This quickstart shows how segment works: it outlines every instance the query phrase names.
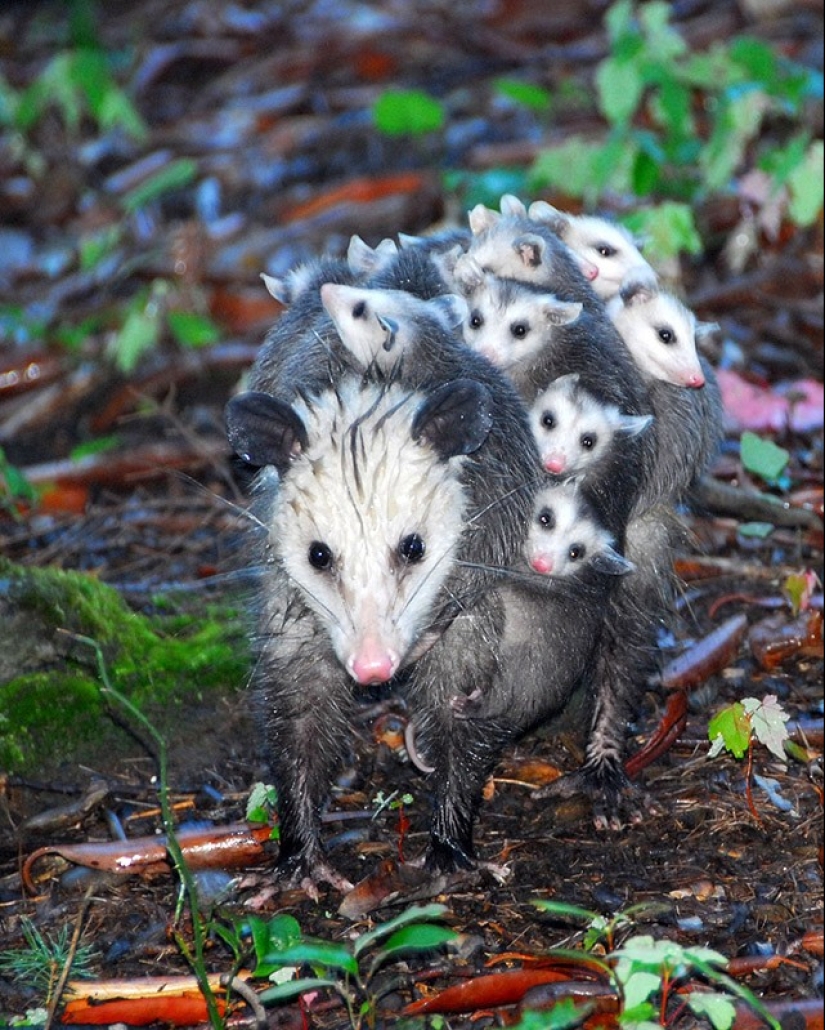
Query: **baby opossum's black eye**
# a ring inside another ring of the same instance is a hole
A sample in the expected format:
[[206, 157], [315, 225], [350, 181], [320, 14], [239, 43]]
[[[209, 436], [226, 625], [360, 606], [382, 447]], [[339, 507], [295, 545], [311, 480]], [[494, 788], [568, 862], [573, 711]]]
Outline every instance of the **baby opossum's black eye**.
[[586, 450], [592, 450], [596, 445], [598, 439], [597, 434], [583, 434], [580, 439], [581, 446]]
[[615, 256], [617, 252], [616, 248], [608, 244], [601, 244], [596, 247], [598, 253], [603, 257], [608, 258]]
[[555, 528], [556, 521], [554, 511], [549, 508], [543, 508], [538, 514], [538, 522], [545, 530], [551, 530]]
[[484, 325], [484, 320], [481, 314], [477, 311], [471, 311], [468, 325], [473, 329], [479, 329]]
[[586, 551], [585, 545], [581, 544], [574, 544], [569, 547], [568, 556], [571, 561], [577, 561], [582, 559], [585, 557]]
[[669, 326], [657, 327], [657, 333], [662, 343], [669, 345], [676, 342], [676, 334]]
[[520, 340], [525, 338], [529, 331], [529, 324], [525, 322], [515, 322], [510, 326], [511, 335], [515, 338]]
[[365, 317], [367, 308], [366, 302], [362, 300], [356, 303], [352, 311], [353, 318], [357, 319], [361, 319]]
[[544, 428], [551, 430], [556, 427], [556, 419], [553, 413], [549, 411], [542, 412], [541, 423]]
[[402, 539], [399, 544], [398, 549], [399, 554], [403, 561], [409, 564], [418, 562], [423, 559], [425, 552], [425, 543], [422, 537], [416, 533], [412, 533]]
[[311, 566], [320, 571], [325, 571], [331, 567], [333, 559], [332, 551], [324, 542], [314, 541], [309, 545], [308, 552], [308, 560]]

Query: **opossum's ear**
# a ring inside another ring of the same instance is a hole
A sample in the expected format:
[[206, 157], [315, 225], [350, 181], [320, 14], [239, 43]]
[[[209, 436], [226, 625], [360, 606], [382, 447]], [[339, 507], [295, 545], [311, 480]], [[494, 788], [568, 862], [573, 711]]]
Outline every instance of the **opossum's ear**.
[[660, 292], [658, 283], [652, 270], [645, 266], [639, 266], [629, 270], [622, 281], [619, 293], [621, 299], [625, 306], [631, 306], [635, 303], [645, 303], [650, 301]]
[[407, 234], [402, 232], [398, 232], [398, 242], [401, 249], [411, 248], [426, 242], [426, 237]]
[[608, 545], [605, 549], [594, 557], [592, 562], [593, 566], [596, 570], [605, 574], [620, 576], [625, 575], [635, 570], [635, 565]]
[[469, 306], [466, 300], [460, 295], [452, 293], [438, 296], [432, 299], [428, 303], [434, 310], [437, 316], [445, 328], [452, 331], [460, 328], [469, 317]]
[[485, 442], [494, 421], [490, 412], [491, 400], [487, 387], [477, 381], [468, 379], [458, 379], [443, 385], [424, 400], [416, 413], [411, 430], [412, 438], [417, 441], [422, 438], [434, 448], [443, 461], [457, 455], [472, 453]]
[[455, 275], [457, 265], [465, 253], [460, 244], [456, 244], [455, 246], [443, 253], [434, 253], [431, 259], [439, 273], [448, 284], [452, 284], [457, 282]]
[[350, 269], [355, 275], [366, 275], [373, 274], [383, 268], [398, 252], [398, 247], [391, 239], [385, 238], [375, 248], [371, 247], [356, 234], [352, 234], [347, 251], [347, 262]]
[[695, 335], [697, 339], [702, 339], [711, 333], [719, 330], [720, 328], [719, 324], [715, 322], [706, 322], [697, 320], [695, 323]]
[[547, 243], [536, 233], [525, 233], [513, 240], [513, 247], [525, 266], [529, 268], [538, 268], [542, 263]]
[[477, 204], [468, 214], [469, 225], [473, 235], [478, 235], [484, 231], [494, 226], [498, 221], [500, 217], [499, 213], [487, 208], [482, 204]]
[[287, 306], [293, 301], [293, 293], [287, 279], [275, 277], [262, 272], [260, 275], [267, 289], [271, 296], [282, 304]]
[[545, 201], [539, 201], [532, 202], [528, 209], [528, 217], [533, 221], [539, 222], [545, 225], [554, 233], [563, 239], [571, 224], [569, 217]]
[[541, 309], [545, 319], [550, 325], [562, 325], [571, 323], [577, 320], [583, 309], [583, 305], [578, 302], [570, 302], [562, 301], [552, 294], [546, 294], [541, 297]]
[[256, 467], [275, 466], [281, 473], [287, 469], [292, 458], [306, 447], [308, 440], [305, 427], [296, 413], [288, 404], [265, 393], [251, 391], [231, 398], [225, 409], [225, 418], [228, 439], [233, 449], [243, 460]]
[[639, 434], [645, 430], [654, 422], [654, 415], [637, 416], [629, 415], [621, 415], [617, 424], [617, 430], [622, 433], [630, 436], [634, 436]]
[[575, 387], [579, 382], [581, 377], [579, 372], [574, 372], [557, 376], [550, 384], [551, 387], [575, 388]]
[[527, 217], [527, 209], [522, 201], [513, 194], [503, 194], [500, 199], [500, 210], [502, 215], [520, 217]]

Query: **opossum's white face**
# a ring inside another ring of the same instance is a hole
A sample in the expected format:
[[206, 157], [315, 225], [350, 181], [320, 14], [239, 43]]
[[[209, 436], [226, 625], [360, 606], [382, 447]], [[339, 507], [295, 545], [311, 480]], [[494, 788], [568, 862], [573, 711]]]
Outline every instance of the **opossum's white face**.
[[320, 289], [322, 303], [333, 321], [341, 341], [365, 368], [374, 363], [385, 372], [390, 371], [407, 349], [413, 346], [418, 333], [426, 330], [427, 323], [437, 324], [442, 331], [452, 331], [460, 325], [466, 313], [466, 306], [461, 297], [448, 295], [425, 301], [408, 292], [399, 290], [366, 288], [326, 283]]
[[625, 299], [618, 295], [608, 302], [607, 311], [626, 344], [638, 368], [647, 377], [690, 388], [704, 387], [705, 378], [698, 356], [696, 344], [696, 319], [692, 312], [670, 294], [661, 292], [645, 293]]
[[426, 441], [415, 442], [410, 434], [419, 398], [397, 388], [386, 390], [352, 388], [294, 407], [306, 428], [307, 442], [283, 476], [272, 529], [272, 541], [286, 571], [324, 625], [339, 660], [354, 680], [361, 684], [386, 682], [414, 656], [434, 614], [432, 605], [451, 569], [465, 521], [466, 497], [459, 478], [461, 456], [442, 459]]
[[615, 405], [604, 404], [578, 384], [578, 376], [573, 374], [559, 377], [536, 399], [529, 413], [530, 422], [544, 469], [556, 475], [569, 475], [582, 472], [600, 460], [610, 448], [617, 434], [640, 432], [650, 424], [652, 418], [625, 415]]
[[624, 227], [599, 217], [583, 215], [567, 217], [562, 239], [572, 252], [581, 270], [598, 296], [604, 300], [616, 295], [627, 274], [634, 268], [644, 268], [653, 274], [630, 234]]
[[536, 357], [551, 342], [554, 327], [575, 321], [581, 313], [582, 305], [576, 302], [562, 302], [551, 293], [537, 293], [511, 282], [503, 283], [491, 274], [484, 274], [483, 282], [472, 290], [467, 297], [469, 311], [463, 326], [463, 334], [465, 343], [504, 371], [510, 371]]
[[525, 548], [525, 555], [531, 568], [542, 576], [567, 577], [573, 575], [589, 564], [594, 563], [603, 571], [620, 575], [631, 570], [631, 564], [615, 551], [611, 534], [585, 511], [578, 498], [575, 485], [568, 481], [543, 488], [536, 497], [533, 515]]

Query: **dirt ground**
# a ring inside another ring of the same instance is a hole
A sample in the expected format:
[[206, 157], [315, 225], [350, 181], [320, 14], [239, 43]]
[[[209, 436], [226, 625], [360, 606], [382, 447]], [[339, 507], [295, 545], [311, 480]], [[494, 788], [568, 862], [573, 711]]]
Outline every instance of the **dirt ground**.
[[[277, 274], [323, 249], [341, 252], [354, 231], [372, 243], [398, 232], [419, 233], [462, 215], [437, 173], [441, 167], [485, 168], [529, 164], [549, 130], [535, 114], [501, 108], [484, 84], [518, 68], [554, 90], [567, 78], [585, 78], [605, 51], [601, 4], [447, 4], [201, 3], [190, 0], [100, 4], [99, 33], [108, 49], [139, 54], [130, 81], [152, 135], [138, 147], [117, 136], [77, 141], [47, 120], [34, 135], [49, 174], [39, 172], [2, 137], [0, 302], [27, 305], [51, 327], [91, 322], [87, 341], [72, 352], [49, 339], [5, 333], [4, 369], [40, 368], [28, 391], [0, 390], [0, 444], [10, 465], [47, 476], [78, 444], [117, 430], [122, 446], [86, 476], [62, 480], [80, 496], [75, 510], [0, 511], [0, 550], [14, 562], [87, 571], [118, 588], [137, 611], [170, 589], [244, 602], [244, 585], [231, 581], [243, 485], [223, 438], [222, 409], [278, 310], [258, 284], [262, 268]], [[382, 974], [378, 1026], [395, 1024], [398, 1010], [421, 994], [478, 976], [498, 957], [505, 965], [582, 941], [578, 924], [541, 914], [534, 899], [552, 898], [608, 915], [647, 901], [660, 907], [639, 917], [638, 931], [765, 962], [742, 981], [767, 1002], [809, 1001], [822, 996], [822, 625], [775, 660], [759, 649], [758, 633], [772, 610], [787, 614], [781, 587], [790, 573], [822, 569], [822, 427], [815, 423], [772, 434], [791, 454], [791, 480], [821, 520], [786, 524], [764, 538], [738, 532], [750, 516], [715, 510], [685, 516], [694, 544], [679, 561], [685, 583], [672, 633], [661, 640], [665, 660], [678, 655], [733, 615], [744, 614], [748, 633], [689, 690], [687, 721], [678, 741], [639, 774], [654, 807], [638, 825], [597, 832], [586, 802], [549, 803], [530, 796], [541, 777], [577, 767], [582, 739], [575, 719], [524, 739], [500, 764], [479, 816], [476, 837], [480, 858], [512, 867], [505, 883], [483, 871], [436, 890], [462, 940], [454, 952], [412, 958]], [[37, 847], [110, 839], [113, 815], [139, 836], [160, 833], [154, 761], [139, 744], [124, 737], [122, 750], [67, 761], [57, 740], [38, 775], [4, 775], [0, 800], [0, 950], [22, 948], [24, 915], [47, 935], [81, 922], [97, 979], [190, 972], [171, 934], [177, 889], [170, 874], [114, 877], [41, 864], [33, 895], [22, 889], [20, 865]], [[782, 233], [734, 272], [725, 264], [723, 243], [740, 212], [711, 202], [702, 211], [715, 246], [682, 267], [685, 294], [702, 318], [719, 322], [717, 365], [739, 352], [742, 364], [766, 389], [787, 381], [822, 380], [822, 226]], [[377, 892], [389, 888], [391, 862], [420, 855], [425, 841], [429, 785], [408, 761], [399, 732], [407, 715], [399, 701], [375, 690], [356, 729], [351, 764], [335, 786], [324, 824], [332, 858], [354, 882], [381, 868]], [[224, 825], [243, 818], [248, 790], [263, 775], [256, 725], [240, 682], [206, 711], [199, 700], [181, 711], [169, 738], [171, 792], [182, 818]], [[186, 354], [167, 346], [133, 374], [117, 374], [101, 359], [110, 315], [134, 286], [162, 279], [197, 294], [227, 333], [217, 346]], [[324, 890], [319, 901], [275, 887], [270, 854], [237, 876], [200, 880], [202, 894], [228, 888], [223, 915], [292, 913], [308, 935], [342, 941], [434, 892], [405, 880], [398, 897], [357, 919], [339, 914], [340, 894]], [[822, 11], [816, 3], [784, 4], [768, 19], [743, 2], [673, 4], [679, 28], [695, 48], [746, 30], [775, 43], [797, 60], [821, 69]], [[741, 697], [777, 695], [805, 756], [783, 763], [756, 747], [751, 768], [728, 754], [708, 759], [708, 716]], [[179, 158], [195, 159], [197, 175], [132, 222], [110, 265], [97, 272], [75, 267], [68, 255], [78, 235], [116, 219], [116, 197], [155, 169]], [[362, 110], [389, 81], [427, 88], [447, 98], [455, 117], [451, 133], [403, 147], [372, 132]], [[11, 85], [23, 86], [62, 37], [63, 20], [53, 4], [17, 2], [0, 11], [0, 62]], [[333, 996], [308, 1012], [293, 1004], [267, 1009], [269, 1026], [350, 1026]], [[643, 747], [660, 724], [669, 694], [653, 682], [630, 732], [631, 753]], [[43, 1000], [32, 984], [0, 975], [0, 1026]], [[447, 1017], [450, 1028], [507, 1025], [515, 1009], [483, 1007]], [[712, 474], [718, 481], [752, 487], [737, 463], [732, 429]], [[207, 951], [209, 968], [220, 973], [231, 965], [228, 950], [215, 938]], [[81, 802], [97, 778], [106, 781], [106, 793], [81, 813], [60, 809]], [[594, 114], [578, 111], [552, 131], [594, 128]], [[376, 812], [378, 793], [410, 799]], [[51, 817], [24, 832], [25, 819], [45, 813]], [[811, 130], [821, 136], [821, 102]]]

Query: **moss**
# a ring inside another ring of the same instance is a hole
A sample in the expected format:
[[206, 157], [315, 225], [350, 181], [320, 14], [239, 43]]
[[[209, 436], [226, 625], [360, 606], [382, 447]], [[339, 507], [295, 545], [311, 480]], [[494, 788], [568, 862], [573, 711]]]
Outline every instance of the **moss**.
[[115, 726], [101, 697], [94, 652], [76, 636], [91, 637], [101, 646], [113, 684], [135, 703], [174, 720], [189, 704], [231, 693], [244, 684], [248, 666], [248, 652], [242, 621], [232, 603], [171, 614], [147, 616], [131, 610], [114, 589], [85, 574], [62, 570], [20, 568], [0, 558], [0, 649], [5, 655], [0, 667], [0, 767], [13, 771], [41, 771], [45, 760], [75, 759], [89, 743], [106, 748], [129, 735]]

